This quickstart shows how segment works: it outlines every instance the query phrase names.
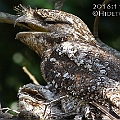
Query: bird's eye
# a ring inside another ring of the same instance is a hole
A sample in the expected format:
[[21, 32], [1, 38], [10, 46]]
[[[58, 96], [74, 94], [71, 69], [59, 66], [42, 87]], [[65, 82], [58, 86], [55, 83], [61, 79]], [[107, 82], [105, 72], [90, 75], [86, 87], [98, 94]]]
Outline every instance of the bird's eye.
[[57, 22], [53, 21], [44, 21], [48, 24], [55, 24]]
[[45, 23], [48, 24], [69, 24], [70, 26], [70, 23], [65, 21], [56, 21], [46, 20]]

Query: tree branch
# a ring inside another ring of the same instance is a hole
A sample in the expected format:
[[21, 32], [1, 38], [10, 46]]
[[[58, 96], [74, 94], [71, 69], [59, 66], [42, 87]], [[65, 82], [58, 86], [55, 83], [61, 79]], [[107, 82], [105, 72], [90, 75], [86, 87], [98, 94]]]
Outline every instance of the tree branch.
[[29, 72], [25, 66], [23, 68], [24, 72], [28, 75], [33, 82], [34, 84], [39, 85], [40, 85], [33, 75]]
[[[13, 26], [16, 20], [19, 16], [10, 14], [8, 13], [0, 12], [0, 23], [4, 23], [13, 24]], [[28, 29], [30, 28], [20, 23], [16, 23], [17, 26], [21, 26]]]
[[[98, 35], [98, 28], [100, 17], [98, 14], [95, 18], [94, 23], [93, 30], [93, 34], [95, 38], [99, 38]], [[106, 5], [112, 0], [105, 0], [102, 4], [102, 5], [98, 11], [102, 12], [104, 8], [104, 5]]]

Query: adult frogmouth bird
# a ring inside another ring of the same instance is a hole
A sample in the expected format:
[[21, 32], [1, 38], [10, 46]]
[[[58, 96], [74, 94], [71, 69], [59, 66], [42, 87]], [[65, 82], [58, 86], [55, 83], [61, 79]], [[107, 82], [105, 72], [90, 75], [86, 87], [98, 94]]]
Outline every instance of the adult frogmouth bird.
[[84, 113], [86, 117], [90, 118], [87, 113], [91, 113], [88, 111], [92, 111], [94, 114], [98, 114], [93, 110], [93, 112], [89, 103], [93, 101], [115, 111], [118, 116], [120, 116], [120, 60], [115, 57], [100, 47], [92, 34], [85, 23], [81, 19], [74, 15], [61, 11], [57, 10], [41, 9], [34, 9], [22, 7], [22, 15], [16, 19], [16, 22], [22, 23], [30, 28], [30, 31], [20, 32], [16, 35], [16, 39], [18, 39], [24, 43], [36, 52], [41, 58], [41, 63], [40, 67], [42, 72], [42, 74], [50, 89], [53, 93], [61, 95], [59, 96], [69, 95], [69, 97], [65, 99], [61, 100], [62, 108], [64, 112], [69, 113], [75, 112], [78, 113]]

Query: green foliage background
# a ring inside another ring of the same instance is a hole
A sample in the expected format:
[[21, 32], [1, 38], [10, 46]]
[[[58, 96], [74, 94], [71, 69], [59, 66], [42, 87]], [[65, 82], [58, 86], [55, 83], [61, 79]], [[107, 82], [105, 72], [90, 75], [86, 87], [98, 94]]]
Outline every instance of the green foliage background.
[[[7, 24], [1, 24], [0, 22], [0, 102], [2, 105], [2, 107], [11, 107], [18, 100], [17, 95], [18, 88], [23, 85], [31, 82], [28, 76], [23, 72], [22, 67], [26, 66], [29, 70], [37, 79], [41, 84], [45, 84], [45, 82], [43, 81], [39, 66], [40, 66], [40, 59], [36, 53], [35, 53], [25, 45], [19, 41], [15, 39], [15, 36], [17, 32], [22, 31], [25, 29], [19, 27]], [[119, 14], [118, 16], [114, 16], [106, 17], [108, 16], [101, 17], [99, 27], [99, 36], [102, 41], [120, 51], [120, 5], [120, 1], [118, 0], [114, 0], [109, 3], [112, 5], [116, 4], [117, 6], [115, 10], [115, 7], [109, 9], [105, 9], [105, 11], [113, 12], [117, 11]], [[104, 1], [102, 0], [66, 0], [62, 10], [73, 14], [78, 16], [87, 24], [92, 32], [94, 20], [95, 17], [92, 14], [94, 5], [93, 4], [97, 5], [102, 3]], [[30, 6], [29, 5], [33, 8], [46, 8], [53, 9], [55, 0], [0, 0], [0, 11], [9, 13], [13, 14], [17, 13], [13, 10], [13, 6], [17, 6], [18, 4], [22, 4], [26, 6]]]

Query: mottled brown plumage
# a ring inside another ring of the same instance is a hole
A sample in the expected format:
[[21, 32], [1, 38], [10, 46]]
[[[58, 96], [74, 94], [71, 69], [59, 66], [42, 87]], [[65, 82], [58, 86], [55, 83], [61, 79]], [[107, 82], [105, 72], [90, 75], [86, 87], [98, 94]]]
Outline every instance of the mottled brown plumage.
[[[16, 35], [16, 38], [20, 40], [34, 50], [42, 59], [41, 64], [41, 69], [43, 76], [47, 83], [51, 91], [60, 96], [69, 95], [69, 97], [61, 101], [62, 108], [64, 112], [73, 113], [71, 112], [81, 113], [85, 114], [86, 118], [89, 118], [88, 114], [90, 113], [89, 110], [92, 111], [92, 106], [89, 104], [91, 101], [95, 101], [97, 103], [107, 107], [107, 108], [112, 109], [118, 109], [120, 112], [120, 60], [115, 57], [104, 50], [99, 46], [92, 34], [85, 23], [79, 18], [71, 14], [64, 12], [56, 10], [41, 9], [37, 10], [23, 8], [23, 15], [16, 20], [16, 22], [26, 23], [30, 28], [34, 32], [21, 32]], [[94, 116], [98, 116], [96, 115], [100, 113], [94, 113], [95, 111], [93, 109]], [[119, 112], [115, 113], [120, 116]], [[112, 107], [110, 108], [109, 105]]]

